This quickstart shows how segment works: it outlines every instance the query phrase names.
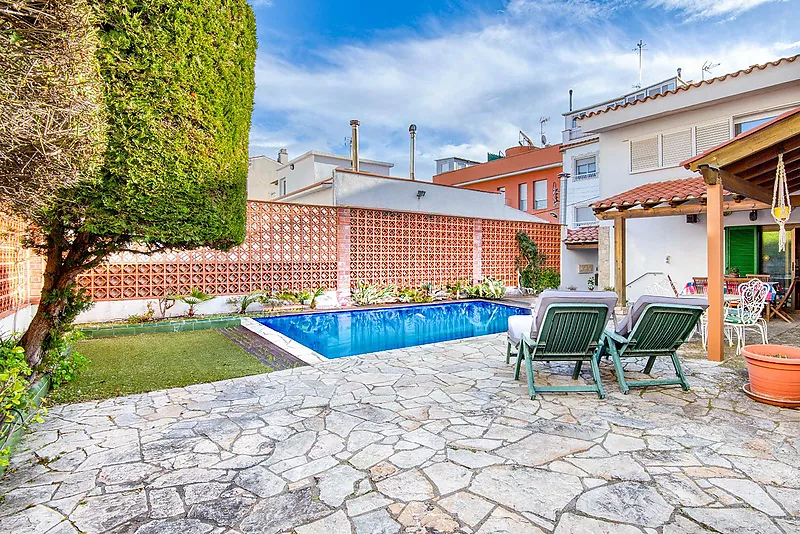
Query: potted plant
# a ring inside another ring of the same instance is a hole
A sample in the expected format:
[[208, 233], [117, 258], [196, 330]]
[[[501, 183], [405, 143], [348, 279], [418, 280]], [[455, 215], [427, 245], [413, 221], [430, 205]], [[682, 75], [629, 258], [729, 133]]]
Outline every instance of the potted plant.
[[756, 400], [763, 402], [784, 406], [800, 406], [800, 348], [782, 345], [761, 344], [757, 345], [748, 345], [743, 348], [742, 352], [747, 364], [750, 383], [745, 386], [745, 392]]
[[591, 277], [587, 279], [587, 284], [589, 291], [594, 291], [595, 287], [595, 281], [594, 277]]

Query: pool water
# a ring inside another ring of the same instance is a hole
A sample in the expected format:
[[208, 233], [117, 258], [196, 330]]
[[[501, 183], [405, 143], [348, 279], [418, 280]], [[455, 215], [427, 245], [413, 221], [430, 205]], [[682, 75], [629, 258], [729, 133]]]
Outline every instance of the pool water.
[[289, 315], [256, 319], [257, 321], [328, 358], [334, 358], [498, 333], [506, 331], [508, 318], [513, 315], [530, 315], [530, 309], [483, 301], [470, 301], [411, 306], [401, 306], [388, 308]]

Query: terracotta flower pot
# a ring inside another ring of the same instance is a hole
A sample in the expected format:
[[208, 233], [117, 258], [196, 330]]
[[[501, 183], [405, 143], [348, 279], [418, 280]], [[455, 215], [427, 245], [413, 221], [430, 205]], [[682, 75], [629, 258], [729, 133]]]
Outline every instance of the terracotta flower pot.
[[[746, 360], [750, 381], [750, 390], [757, 395], [783, 400], [800, 402], [800, 349], [794, 347], [779, 345], [747, 345], [741, 350]], [[779, 354], [783, 357], [774, 357]]]

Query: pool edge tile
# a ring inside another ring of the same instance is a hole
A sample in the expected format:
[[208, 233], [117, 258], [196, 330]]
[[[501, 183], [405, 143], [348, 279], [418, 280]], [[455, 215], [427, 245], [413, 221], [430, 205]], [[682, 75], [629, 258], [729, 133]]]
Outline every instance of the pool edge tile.
[[241, 325], [256, 334], [276, 345], [298, 359], [311, 366], [321, 363], [329, 361], [330, 359], [306, 347], [294, 340], [264, 325], [249, 317], [245, 317], [241, 319]]

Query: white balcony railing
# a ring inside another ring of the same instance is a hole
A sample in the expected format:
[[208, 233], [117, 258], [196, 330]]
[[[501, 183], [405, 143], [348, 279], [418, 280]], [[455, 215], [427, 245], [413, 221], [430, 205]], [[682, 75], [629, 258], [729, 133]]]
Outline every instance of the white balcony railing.
[[595, 172], [590, 172], [586, 173], [576, 174], [573, 177], [575, 181], [585, 180], [597, 178], [597, 173]]

